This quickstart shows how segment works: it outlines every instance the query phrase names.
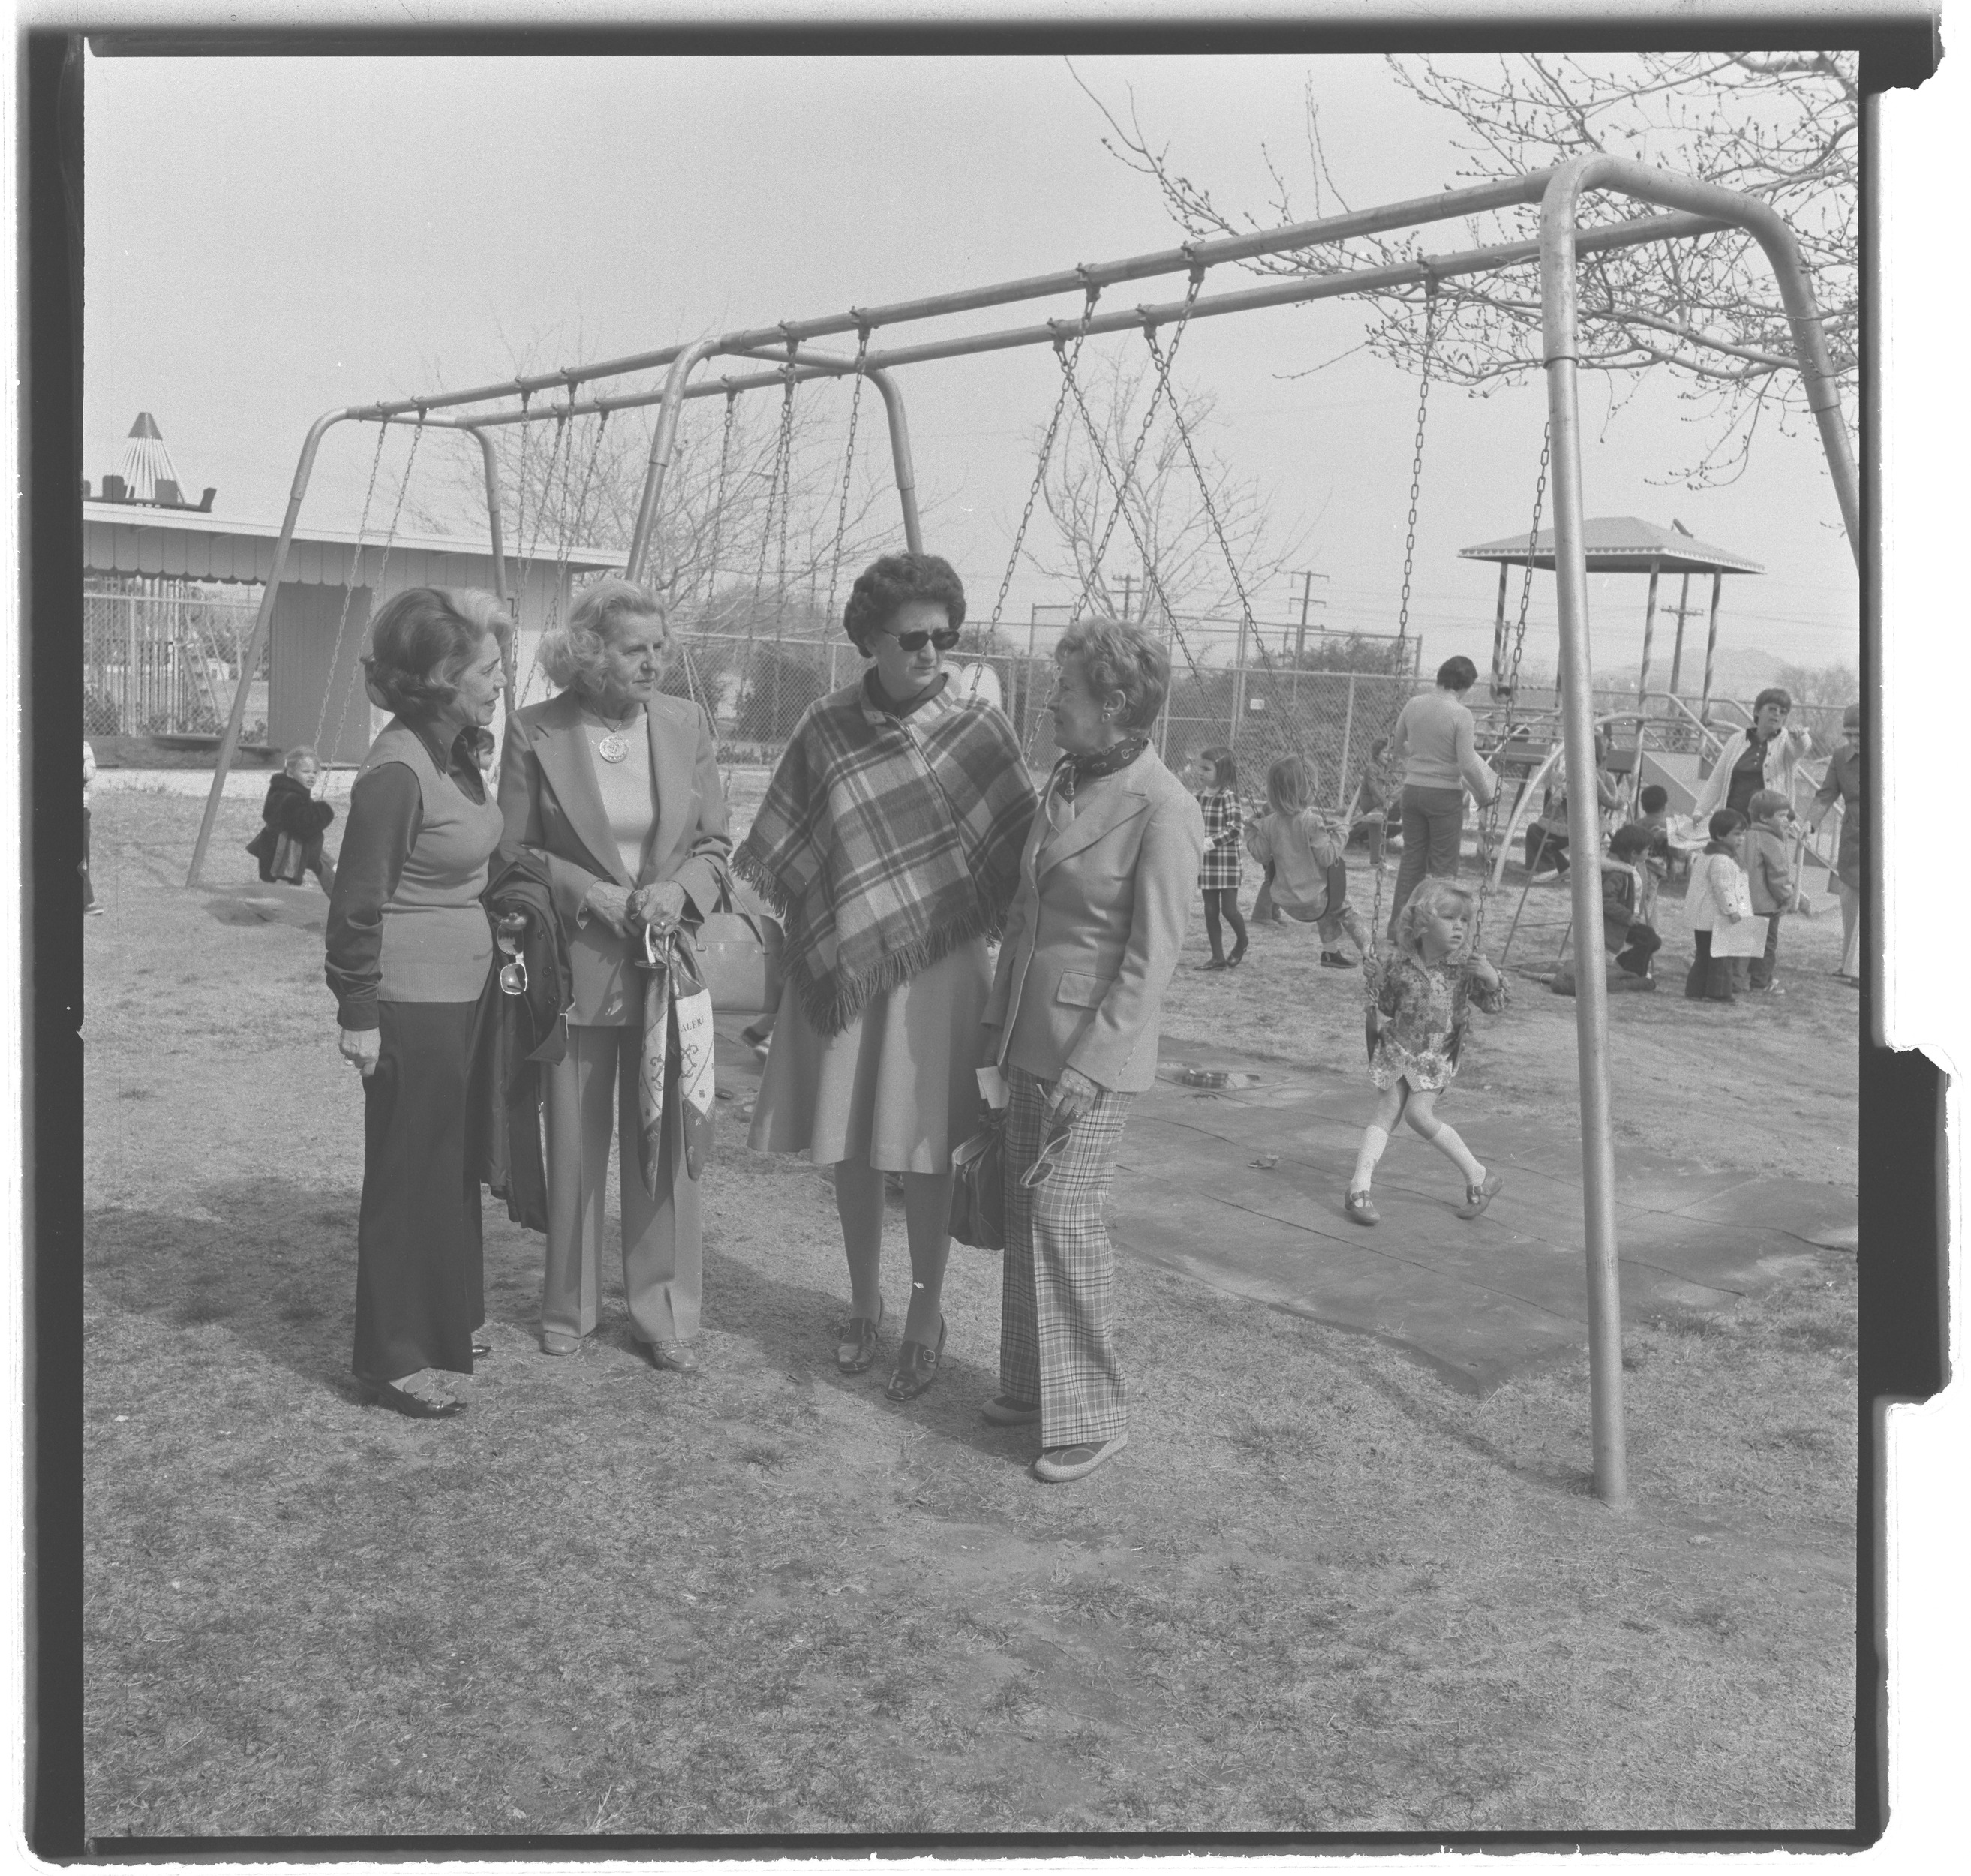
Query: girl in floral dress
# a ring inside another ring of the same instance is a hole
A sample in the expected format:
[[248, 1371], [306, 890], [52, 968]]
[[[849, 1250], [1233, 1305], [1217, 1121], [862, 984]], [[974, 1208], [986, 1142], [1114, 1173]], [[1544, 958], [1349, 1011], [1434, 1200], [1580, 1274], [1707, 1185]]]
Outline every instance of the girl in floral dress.
[[1471, 1005], [1496, 1014], [1507, 1001], [1504, 981], [1483, 952], [1467, 953], [1474, 894], [1451, 880], [1426, 878], [1404, 905], [1396, 921], [1395, 952], [1365, 957], [1371, 1080], [1383, 1094], [1366, 1130], [1344, 1203], [1345, 1215], [1360, 1225], [1374, 1225], [1380, 1221], [1370, 1192], [1373, 1170], [1398, 1121], [1406, 1116], [1412, 1129], [1453, 1161], [1464, 1177], [1466, 1196], [1456, 1215], [1470, 1220], [1483, 1213], [1503, 1183], [1477, 1160], [1455, 1130], [1435, 1117], [1435, 1101], [1456, 1074]]

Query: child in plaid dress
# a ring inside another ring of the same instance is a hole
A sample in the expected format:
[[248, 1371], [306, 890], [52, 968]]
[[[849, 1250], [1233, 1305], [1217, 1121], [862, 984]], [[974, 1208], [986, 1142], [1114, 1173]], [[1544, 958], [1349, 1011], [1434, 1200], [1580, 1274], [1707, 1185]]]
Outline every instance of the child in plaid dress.
[[[1204, 821], [1206, 846], [1200, 869], [1199, 885], [1203, 895], [1210, 958], [1201, 968], [1217, 971], [1238, 966], [1247, 952], [1249, 935], [1237, 903], [1240, 879], [1243, 817], [1238, 798], [1236, 761], [1231, 749], [1217, 746], [1204, 750], [1199, 759], [1199, 802]], [[1229, 958], [1223, 951], [1221, 921], [1230, 924], [1235, 942]]]
[[1457, 1164], [1466, 1182], [1466, 1197], [1456, 1215], [1468, 1220], [1483, 1213], [1503, 1183], [1474, 1158], [1455, 1130], [1435, 1117], [1435, 1102], [1456, 1074], [1471, 1006], [1496, 1014], [1507, 1001], [1504, 981], [1483, 952], [1466, 953], [1474, 894], [1452, 880], [1426, 878], [1404, 905], [1396, 922], [1396, 951], [1386, 958], [1365, 958], [1370, 1033], [1370, 1078], [1383, 1095], [1367, 1128], [1344, 1202], [1345, 1215], [1360, 1225], [1374, 1225], [1380, 1219], [1370, 1195], [1373, 1170], [1399, 1118]]

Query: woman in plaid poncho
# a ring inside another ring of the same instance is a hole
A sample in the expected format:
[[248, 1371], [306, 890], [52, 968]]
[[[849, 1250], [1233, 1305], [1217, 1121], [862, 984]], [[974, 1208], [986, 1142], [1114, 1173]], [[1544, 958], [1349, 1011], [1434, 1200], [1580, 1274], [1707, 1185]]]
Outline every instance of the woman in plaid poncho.
[[953, 699], [940, 655], [956, 645], [966, 605], [957, 574], [941, 557], [907, 553], [881, 558], [858, 578], [845, 612], [845, 630], [871, 664], [861, 679], [813, 703], [797, 726], [734, 867], [767, 897], [785, 921], [784, 987], [751, 1127], [751, 1146], [832, 1165], [851, 1284], [851, 1312], [838, 1336], [838, 1368], [857, 1375], [875, 1365], [885, 1310], [878, 1280], [885, 1172], [902, 1175], [912, 1268], [911, 1297], [889, 1398], [912, 1399], [933, 1380], [945, 1339], [940, 1294], [949, 1247], [952, 1148], [967, 1136], [979, 1104], [975, 1075], [980, 1018], [992, 984], [986, 939], [1004, 921], [1035, 805], [1034, 791], [1010, 722], [991, 703]]

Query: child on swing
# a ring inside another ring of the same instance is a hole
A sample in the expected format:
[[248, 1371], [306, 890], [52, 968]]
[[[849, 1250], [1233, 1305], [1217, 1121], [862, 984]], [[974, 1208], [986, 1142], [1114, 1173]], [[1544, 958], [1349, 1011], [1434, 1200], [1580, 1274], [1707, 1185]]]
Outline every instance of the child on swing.
[[1435, 1101], [1456, 1074], [1472, 1005], [1496, 1014], [1508, 1000], [1503, 979], [1483, 952], [1468, 952], [1475, 894], [1454, 880], [1426, 877], [1396, 919], [1396, 950], [1386, 958], [1365, 958], [1371, 1081], [1383, 1094], [1366, 1130], [1344, 1205], [1347, 1216], [1363, 1226], [1380, 1222], [1370, 1192], [1374, 1169], [1399, 1118], [1456, 1164], [1465, 1182], [1465, 1199], [1455, 1215], [1473, 1220], [1484, 1212], [1503, 1183], [1473, 1157], [1458, 1133], [1435, 1115]]
[[1287, 918], [1301, 923], [1315, 922], [1321, 940], [1321, 964], [1332, 967], [1353, 968], [1353, 961], [1339, 947], [1344, 931], [1365, 959], [1373, 948], [1369, 928], [1348, 899], [1344, 853], [1349, 831], [1344, 819], [1317, 807], [1318, 776], [1314, 763], [1302, 756], [1288, 755], [1272, 763], [1267, 776], [1268, 811], [1247, 830], [1247, 850], [1269, 873], [1272, 904]]
[[325, 893], [333, 894], [336, 869], [323, 851], [323, 835], [334, 818], [334, 809], [314, 795], [321, 768], [314, 748], [301, 745], [287, 752], [282, 771], [272, 776], [263, 807], [263, 828], [246, 847], [259, 863], [259, 876], [262, 882], [300, 885], [308, 872], [314, 873]]

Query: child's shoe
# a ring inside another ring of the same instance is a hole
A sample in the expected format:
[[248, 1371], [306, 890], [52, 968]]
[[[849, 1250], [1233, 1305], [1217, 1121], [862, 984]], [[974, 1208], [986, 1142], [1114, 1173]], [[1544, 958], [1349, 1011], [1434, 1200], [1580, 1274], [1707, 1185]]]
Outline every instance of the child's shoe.
[[1468, 1184], [1466, 1202], [1457, 1209], [1456, 1215], [1461, 1219], [1474, 1219], [1484, 1212], [1503, 1184], [1502, 1176], [1496, 1173], [1487, 1173], [1481, 1182], [1477, 1184]]
[[1343, 952], [1334, 951], [1324, 951], [1321, 953], [1319, 961], [1321, 965], [1329, 967], [1347, 969], [1353, 969], [1354, 966], [1351, 960]]
[[1373, 1226], [1380, 1223], [1380, 1215], [1367, 1189], [1358, 1191], [1350, 1190], [1344, 1199], [1344, 1214], [1354, 1222], [1366, 1226]]

